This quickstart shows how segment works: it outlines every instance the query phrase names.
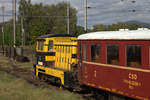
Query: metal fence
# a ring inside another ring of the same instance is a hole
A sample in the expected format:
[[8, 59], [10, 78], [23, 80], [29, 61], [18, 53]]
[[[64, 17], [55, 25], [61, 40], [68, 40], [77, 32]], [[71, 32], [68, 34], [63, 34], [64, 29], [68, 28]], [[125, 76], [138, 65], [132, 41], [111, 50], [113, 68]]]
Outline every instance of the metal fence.
[[11, 46], [0, 46], [0, 53], [4, 56], [10, 57], [17, 60], [17, 61], [24, 62], [30, 61], [34, 63], [35, 61], [35, 46], [29, 46], [19, 47], [15, 47], [15, 48]]

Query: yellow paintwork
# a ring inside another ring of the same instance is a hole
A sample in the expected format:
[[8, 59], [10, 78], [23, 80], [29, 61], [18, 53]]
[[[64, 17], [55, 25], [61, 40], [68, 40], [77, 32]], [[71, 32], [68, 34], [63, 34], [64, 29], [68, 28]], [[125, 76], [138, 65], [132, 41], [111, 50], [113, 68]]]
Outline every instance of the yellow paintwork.
[[[37, 77], [39, 72], [44, 74], [54, 76], [60, 79], [61, 80], [61, 84], [64, 85], [64, 71], [55, 69], [53, 68], [44, 67], [37, 65], [36, 66], [37, 70], [36, 68], [37, 73], [36, 71], [37, 74], [36, 75]], [[41, 69], [46, 71], [44, 72], [40, 71], [37, 69]]]
[[61, 42], [56, 42], [55, 45], [56, 50], [55, 63], [55, 67], [58, 68], [68, 71], [71, 71], [71, 64], [74, 63], [76, 64], [77, 63], [77, 59], [76, 58], [72, 58], [72, 54], [77, 54], [77, 49], [76, 45], [77, 47], [77, 42], [71, 41], [65, 42], [67, 41], [63, 41]]
[[[37, 40], [36, 47], [36, 52], [54, 52], [55, 50], [55, 46], [54, 46], [52, 51], [48, 51], [48, 46], [47, 46], [50, 40], [52, 40], [55, 45], [56, 42], [65, 41], [70, 41], [77, 40], [77, 38], [75, 37], [52, 37], [48, 38], [41, 38], [43, 40], [44, 39], [45, 40], [44, 43], [44, 49], [42, 50], [38, 50], [38, 42]], [[38, 38], [39, 41], [41, 39], [39, 38]]]
[[[61, 80], [61, 84], [64, 85], [64, 72], [67, 71], [71, 71], [71, 65], [72, 63], [77, 64], [77, 58], [72, 58], [72, 54], [77, 54], [77, 40], [76, 42], [77, 38], [75, 37], [51, 37], [49, 38], [41, 38], [43, 41], [43, 39], [45, 40], [44, 42], [44, 46], [43, 50], [38, 50], [38, 42], [37, 40], [36, 48], [36, 52], [54, 52], [55, 54], [55, 56], [45, 56], [45, 60], [47, 61], [54, 62], [54, 64], [55, 65], [46, 67], [42, 66], [36, 65], [36, 74], [37, 72], [36, 76], [38, 76], [39, 71], [40, 73], [49, 75], [59, 78]], [[52, 42], [53, 40], [53, 47], [51, 51], [48, 51], [48, 47], [50, 39]], [[42, 72], [37, 69], [42, 69], [46, 71], [44, 72]], [[41, 39], [39, 38], [38, 38], [39, 41]]]
[[45, 59], [45, 61], [54, 61], [55, 60], [55, 56], [46, 56]]

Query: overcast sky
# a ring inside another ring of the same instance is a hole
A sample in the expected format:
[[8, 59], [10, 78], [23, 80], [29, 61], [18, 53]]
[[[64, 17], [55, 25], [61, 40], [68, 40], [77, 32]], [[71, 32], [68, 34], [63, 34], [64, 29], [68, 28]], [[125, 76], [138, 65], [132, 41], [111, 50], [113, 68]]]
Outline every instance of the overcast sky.
[[[87, 0], [87, 4], [89, 8], [90, 7], [88, 10], [88, 27], [91, 27], [96, 24], [112, 24], [114, 23], [127, 21], [134, 20], [150, 23], [150, 0]], [[78, 25], [84, 25], [84, 0], [70, 0], [71, 5], [79, 12], [77, 14], [78, 18]], [[0, 0], [0, 7], [3, 6], [5, 6], [5, 10], [6, 14], [11, 14], [12, 8], [12, 3], [11, 5], [12, 0]], [[59, 2], [66, 1], [68, 0], [31, 0], [33, 4], [42, 2], [44, 4], [56, 4]], [[2, 16], [0, 16], [0, 21], [2, 21]], [[12, 18], [10, 17], [6, 17], [5, 20], [9, 18]], [[2, 14], [2, 12], [0, 9], [0, 14]], [[16, 0], [18, 1], [20, 0]]]

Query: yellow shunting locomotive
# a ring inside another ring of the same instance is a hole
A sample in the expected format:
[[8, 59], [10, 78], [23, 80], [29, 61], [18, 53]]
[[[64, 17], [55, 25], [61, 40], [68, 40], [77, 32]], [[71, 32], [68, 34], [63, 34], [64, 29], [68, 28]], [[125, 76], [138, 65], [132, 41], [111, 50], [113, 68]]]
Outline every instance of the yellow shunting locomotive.
[[[48, 79], [52, 80], [56, 82], [59, 82], [61, 86], [71, 87], [77, 83], [77, 42], [77, 38], [74, 36], [66, 34], [51, 34], [49, 35], [42, 36], [38, 38], [37, 37], [36, 48], [36, 63], [34, 66], [34, 71], [36, 76], [43, 79]], [[73, 84], [71, 83], [74, 82]]]

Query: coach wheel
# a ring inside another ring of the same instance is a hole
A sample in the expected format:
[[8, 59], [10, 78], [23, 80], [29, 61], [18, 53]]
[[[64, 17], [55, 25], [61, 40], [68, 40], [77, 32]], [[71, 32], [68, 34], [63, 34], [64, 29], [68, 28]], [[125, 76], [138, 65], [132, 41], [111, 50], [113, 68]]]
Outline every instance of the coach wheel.
[[128, 99], [122, 96], [117, 95], [113, 94], [109, 94], [108, 96], [108, 100], [132, 100], [128, 98]]

